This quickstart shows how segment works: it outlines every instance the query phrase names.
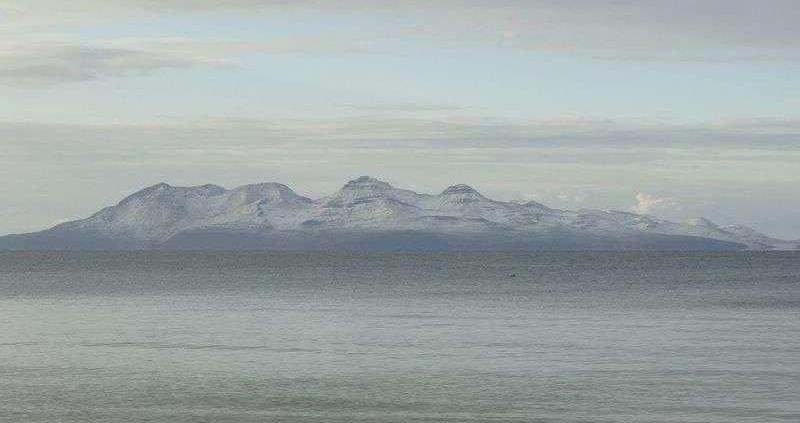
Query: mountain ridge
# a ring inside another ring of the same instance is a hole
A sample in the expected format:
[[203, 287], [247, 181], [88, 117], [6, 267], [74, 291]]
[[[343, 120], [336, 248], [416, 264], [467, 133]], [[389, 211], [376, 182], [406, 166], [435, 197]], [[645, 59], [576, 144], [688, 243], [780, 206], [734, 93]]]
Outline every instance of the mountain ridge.
[[438, 194], [425, 194], [397, 187], [373, 177], [363, 176], [348, 182], [335, 193], [316, 199], [299, 195], [286, 185], [274, 182], [243, 185], [230, 189], [211, 184], [180, 187], [161, 182], [138, 191], [84, 219], [63, 223], [39, 232], [0, 237], [0, 250], [41, 249], [302, 249], [457, 250], [461, 249], [510, 250], [628, 250], [646, 249], [693, 250], [788, 250], [800, 248], [800, 242], [778, 240], [741, 225], [721, 226], [702, 218], [680, 223], [652, 216], [612, 210], [582, 209], [576, 211], [555, 209], [536, 202], [519, 203], [492, 200], [467, 184], [450, 185]]

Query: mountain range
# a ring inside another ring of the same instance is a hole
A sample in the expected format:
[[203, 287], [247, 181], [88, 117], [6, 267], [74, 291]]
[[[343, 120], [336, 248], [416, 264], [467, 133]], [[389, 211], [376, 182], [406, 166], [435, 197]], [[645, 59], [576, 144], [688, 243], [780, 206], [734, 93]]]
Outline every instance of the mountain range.
[[435, 196], [398, 188], [375, 178], [364, 176], [348, 182], [334, 194], [318, 199], [305, 198], [281, 183], [260, 183], [229, 189], [214, 185], [179, 187], [161, 183], [143, 189], [84, 219], [64, 223], [40, 232], [0, 237], [0, 250], [134, 250], [139, 249], [260, 250], [656, 250], [800, 250], [800, 241], [785, 241], [771, 238], [748, 227], [737, 225], [721, 226], [702, 218], [675, 222], [652, 216], [612, 210], [581, 209], [576, 211], [555, 209], [536, 202], [506, 202], [489, 199], [468, 185], [452, 185]]

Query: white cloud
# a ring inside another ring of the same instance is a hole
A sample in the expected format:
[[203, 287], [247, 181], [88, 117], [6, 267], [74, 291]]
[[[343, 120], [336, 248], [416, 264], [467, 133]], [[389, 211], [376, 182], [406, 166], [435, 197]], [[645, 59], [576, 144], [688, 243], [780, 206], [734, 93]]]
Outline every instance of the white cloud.
[[575, 193], [561, 192], [557, 194], [556, 198], [566, 203], [571, 204], [578, 204], [584, 202], [585, 198], [581, 193]]
[[639, 214], [644, 214], [648, 215], [676, 208], [680, 204], [674, 198], [668, 197], [662, 197], [640, 192], [636, 196], [636, 203], [632, 208], [633, 211]]

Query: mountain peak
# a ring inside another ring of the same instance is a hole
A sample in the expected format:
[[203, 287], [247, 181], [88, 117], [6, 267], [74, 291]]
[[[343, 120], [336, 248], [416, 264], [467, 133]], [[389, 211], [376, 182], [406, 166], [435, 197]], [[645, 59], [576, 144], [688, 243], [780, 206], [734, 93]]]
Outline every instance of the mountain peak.
[[375, 186], [389, 186], [389, 184], [378, 179], [370, 176], [361, 176], [357, 178], [352, 180], [351, 180], [345, 184], [345, 187], [354, 187], [374, 185]]
[[121, 200], [121, 203], [125, 203], [137, 199], [149, 197], [156, 196], [160, 194], [174, 189], [174, 187], [164, 182], [159, 182], [159, 183], [146, 187], [129, 195]]
[[394, 189], [394, 187], [387, 183], [369, 176], [362, 176], [346, 183], [340, 191], [356, 191], [364, 193], [379, 193], [389, 191]]
[[160, 182], [158, 183], [135, 192], [132, 196], [138, 196], [144, 194], [158, 193], [163, 192], [177, 190], [186, 192], [203, 193], [211, 193], [215, 194], [225, 192], [226, 188], [213, 184], [206, 184], [194, 186], [182, 187], [174, 186], [164, 182]]
[[524, 203], [522, 204], [526, 207], [541, 209], [546, 210], [551, 210], [551, 209], [543, 204], [533, 200], [531, 200]]
[[289, 192], [293, 193], [294, 192], [291, 188], [284, 184], [273, 182], [261, 182], [263, 183], [248, 184], [239, 186], [233, 189], [233, 191], [270, 191]]
[[160, 182], [153, 185], [144, 188], [133, 194], [142, 194], [167, 190], [175, 188], [176, 187], [164, 182]]
[[212, 184], [206, 184], [187, 188], [190, 191], [202, 195], [219, 195], [225, 193], [227, 190], [223, 187], [218, 185]]
[[479, 198], [483, 199], [485, 197], [472, 187], [468, 185], [464, 184], [457, 184], [448, 187], [442, 191], [440, 195], [445, 196], [457, 196]]
[[310, 199], [301, 196], [294, 192], [291, 188], [284, 184], [271, 182], [243, 185], [232, 190], [233, 193], [240, 196], [244, 202], [256, 201], [261, 200], [268, 202], [280, 201], [284, 202], [307, 203], [311, 203]]
[[361, 176], [348, 182], [334, 195], [326, 199], [327, 203], [332, 206], [339, 206], [344, 204], [348, 204], [361, 199], [381, 196], [396, 190], [392, 185], [369, 176]]

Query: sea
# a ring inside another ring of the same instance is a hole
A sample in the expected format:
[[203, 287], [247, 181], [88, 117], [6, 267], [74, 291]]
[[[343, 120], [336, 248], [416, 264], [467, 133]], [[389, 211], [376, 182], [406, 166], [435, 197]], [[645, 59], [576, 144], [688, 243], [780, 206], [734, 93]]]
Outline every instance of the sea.
[[699, 252], [405, 253], [319, 252], [0, 252], [0, 422], [720, 422], [800, 422], [800, 252], [703, 253]]

